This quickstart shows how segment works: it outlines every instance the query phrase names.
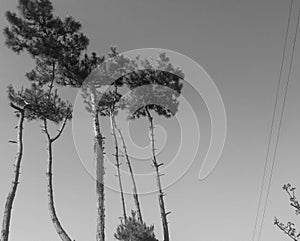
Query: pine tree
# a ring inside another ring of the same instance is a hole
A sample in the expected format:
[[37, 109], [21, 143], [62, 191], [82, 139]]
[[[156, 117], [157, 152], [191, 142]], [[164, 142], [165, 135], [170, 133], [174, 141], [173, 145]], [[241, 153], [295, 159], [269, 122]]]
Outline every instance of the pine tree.
[[[94, 138], [94, 156], [96, 164], [96, 190], [97, 200], [96, 241], [105, 241], [105, 211], [104, 198], [105, 194], [104, 189], [104, 173], [105, 175], [104, 166], [104, 142], [105, 138], [101, 132], [100, 117], [101, 114], [98, 107], [103, 93], [99, 90], [103, 87], [112, 86], [117, 81], [117, 85], [122, 85], [122, 76], [131, 71], [135, 68], [135, 61], [125, 57], [117, 52], [116, 47], [111, 47], [107, 60], [103, 56], [100, 60], [96, 68], [92, 69], [81, 88], [82, 88], [82, 93], [86, 106], [87, 111], [90, 112], [93, 120]], [[87, 61], [87, 66], [89, 66], [89, 61]]]
[[113, 91], [106, 91], [106, 92], [102, 94], [100, 101], [98, 103], [98, 110], [100, 114], [100, 116], [109, 117], [111, 126], [111, 135], [112, 135], [115, 147], [115, 153], [113, 154], [115, 157], [116, 162], [115, 164], [117, 171], [117, 175], [119, 184], [121, 201], [123, 213], [123, 217], [125, 221], [127, 218], [125, 200], [122, 183], [121, 173], [120, 168], [121, 164], [119, 158], [120, 157], [119, 152], [119, 146], [117, 137], [116, 132], [116, 127], [115, 116], [117, 113], [117, 109], [116, 105], [119, 100], [120, 100], [121, 96], [117, 91], [117, 86], [115, 86], [115, 90]]
[[156, 155], [155, 141], [153, 117], [150, 111], [154, 111], [158, 116], [162, 116], [168, 118], [175, 115], [178, 110], [179, 103], [178, 98], [182, 89], [182, 85], [181, 81], [184, 76], [182, 72], [179, 68], [174, 68], [169, 59], [165, 53], [161, 53], [158, 60], [156, 62], [156, 66], [148, 60], [142, 60], [141, 64], [145, 69], [133, 72], [126, 76], [126, 83], [131, 90], [130, 95], [126, 98], [124, 106], [129, 110], [129, 119], [134, 119], [144, 117], [148, 118], [152, 153], [152, 163], [155, 170], [157, 186], [159, 194], [158, 198], [163, 229], [164, 241], [169, 241], [169, 233], [167, 215], [171, 212], [166, 212], [164, 198], [165, 194], [163, 190], [160, 177], [162, 175], [159, 170], [163, 163], [158, 163]]
[[[122, 103], [120, 103], [122, 95], [118, 92], [119, 88], [126, 86], [124, 81], [126, 74], [135, 71], [138, 66], [136, 61], [140, 58], [138, 56], [136, 59], [130, 60], [125, 58], [118, 53], [115, 47], [112, 47], [109, 56], [111, 58], [113, 58], [121, 60], [126, 63], [125, 67], [121, 64], [117, 65], [119, 69], [117, 72], [119, 72], [118, 74], [113, 76], [116, 78], [112, 84], [114, 88], [114, 92], [110, 92], [109, 96], [114, 99], [113, 106], [113, 110], [111, 113], [111, 118], [112, 132], [114, 137], [116, 149], [118, 145], [116, 133], [116, 129], [118, 132], [123, 146], [126, 162], [130, 172], [133, 188], [133, 195], [134, 201], [136, 208], [138, 219], [143, 224], [141, 209], [138, 197], [137, 188], [135, 180], [132, 166], [127, 151], [126, 144], [121, 131], [118, 127], [116, 122], [115, 117], [119, 110]], [[117, 163], [118, 167], [118, 175], [120, 175], [119, 166]], [[124, 212], [125, 216], [124, 215], [126, 221], [126, 212]], [[122, 197], [122, 191], [121, 194]]]
[[127, 149], [126, 143], [121, 130], [117, 125], [115, 121], [115, 128], [118, 132], [122, 143], [123, 148], [126, 161], [131, 177], [133, 188], [133, 197], [136, 208], [136, 210], [139, 222], [142, 223], [143, 223], [141, 208], [138, 195], [137, 187], [131, 162], [128, 154]]
[[[70, 16], [63, 19], [53, 14], [53, 7], [50, 0], [18, 0], [18, 13], [6, 11], [6, 17], [10, 25], [4, 29], [4, 34], [6, 38], [6, 45], [17, 53], [25, 51], [34, 59], [36, 63], [34, 69], [26, 74], [27, 79], [32, 83], [31, 87], [23, 91], [15, 92], [11, 87], [10, 92], [19, 102], [19, 107], [25, 108], [24, 101], [30, 103], [30, 109], [26, 108], [25, 114], [26, 118], [39, 120], [43, 122], [43, 131], [47, 137], [49, 158], [48, 163], [47, 178], [50, 216], [58, 234], [63, 241], [69, 241], [71, 240], [62, 227], [56, 215], [54, 204], [52, 178], [52, 145], [61, 135], [65, 127], [66, 123], [71, 117], [71, 105], [59, 98], [55, 86], [65, 86], [80, 87], [85, 79], [101, 58], [97, 57], [94, 52], [91, 57], [86, 55], [82, 58], [83, 52], [87, 48], [89, 41], [87, 37], [81, 32], [81, 24]], [[48, 121], [56, 123], [62, 123], [61, 127], [58, 132], [53, 138], [48, 131]], [[3, 228], [9, 226], [9, 220], [4, 220]], [[7, 233], [7, 238], [0, 241], [6, 241], [8, 237]]]
[[113, 111], [112, 111], [110, 115], [111, 128], [112, 134], [114, 140], [115, 146], [115, 156], [116, 162], [117, 174], [119, 185], [121, 198], [123, 213], [124, 220], [126, 221], [127, 219], [126, 209], [125, 200], [122, 183], [120, 167], [121, 165], [119, 158], [119, 146], [117, 137], [116, 132], [116, 128], [115, 115]]
[[7, 241], [9, 237], [10, 221], [11, 219], [12, 209], [18, 186], [19, 182], [21, 165], [23, 154], [23, 138], [24, 120], [28, 117], [26, 109], [29, 105], [24, 104], [22, 108], [15, 104], [17, 101], [13, 94], [13, 90], [11, 86], [9, 86], [8, 91], [8, 97], [10, 102], [10, 106], [15, 110], [15, 114], [19, 121], [16, 127], [18, 130], [18, 134], [17, 141], [8, 141], [11, 143], [18, 145], [18, 151], [16, 159], [14, 165], [14, 172], [13, 179], [6, 201], [4, 211], [2, 226], [0, 240], [3, 241]]
[[[116, 161], [117, 175], [119, 184], [121, 200], [123, 212], [123, 217], [125, 221], [127, 218], [125, 201], [122, 184], [121, 177], [119, 154], [119, 146], [116, 131], [118, 132], [122, 142], [123, 147], [125, 154], [126, 162], [128, 166], [131, 176], [133, 187], [133, 193], [134, 201], [136, 206], [138, 218], [141, 223], [143, 222], [142, 217], [140, 204], [138, 198], [137, 189], [136, 184], [134, 178], [133, 170], [127, 151], [126, 145], [121, 131], [118, 127], [116, 122], [115, 117], [118, 113], [120, 103], [119, 102], [122, 96], [118, 91], [120, 87], [124, 87], [123, 75], [118, 79], [114, 80], [114, 82], [110, 84], [110, 88], [107, 89], [112, 89], [114, 90], [109, 90], [101, 94], [101, 98], [98, 103], [98, 107], [97, 111], [99, 112], [100, 116], [107, 116], [110, 118], [111, 128], [111, 132], [113, 139], [115, 147], [115, 154], [114, 154]], [[108, 57], [116, 59], [116, 64], [120, 59], [124, 62], [125, 59], [123, 57], [119, 58], [119, 54], [114, 47], [112, 47]], [[115, 71], [118, 72], [123, 65], [118, 64]], [[135, 66], [134, 60], [130, 63]], [[113, 76], [119, 76], [118, 74]], [[130, 70], [133, 71], [132, 67]], [[125, 69], [122, 70], [125, 71]]]
[[124, 241], [159, 241], [155, 238], [154, 229], [154, 225], [148, 226], [143, 222], [141, 223], [136, 217], [136, 213], [132, 210], [132, 215], [125, 221], [120, 224], [117, 228], [116, 232], [114, 235], [117, 240]]
[[[33, 83], [30, 88], [20, 91], [16, 91], [11, 87], [9, 87], [9, 93], [11, 101], [15, 101], [13, 102], [21, 108], [25, 108], [25, 117], [30, 120], [42, 121], [42, 130], [46, 136], [48, 147], [47, 178], [48, 207], [50, 212], [51, 219], [56, 230], [62, 241], [72, 241], [69, 236], [63, 228], [57, 216], [54, 203], [53, 185], [52, 181], [53, 151], [53, 144], [61, 135], [65, 127], [67, 121], [71, 119], [72, 115], [72, 110], [71, 105], [67, 102], [62, 100], [58, 95], [56, 90], [52, 92], [48, 90], [44, 90], [42, 86], [39, 86]], [[48, 128], [48, 120], [56, 124], [62, 124], [57, 134], [52, 138], [50, 134]]]

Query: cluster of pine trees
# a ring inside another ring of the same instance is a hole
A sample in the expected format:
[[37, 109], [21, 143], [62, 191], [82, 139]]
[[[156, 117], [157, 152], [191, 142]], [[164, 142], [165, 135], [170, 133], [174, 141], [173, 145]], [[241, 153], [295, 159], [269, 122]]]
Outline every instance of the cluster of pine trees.
[[[104, 176], [105, 138], [101, 129], [101, 118], [109, 118], [111, 125], [111, 130], [115, 151], [114, 155], [121, 197], [122, 211], [123, 218], [116, 231], [115, 238], [119, 240], [130, 241], [156, 241], [153, 225], [147, 226], [144, 221], [132, 164], [126, 146], [126, 141], [115, 119], [121, 109], [128, 112], [128, 121], [144, 117], [148, 120], [151, 139], [152, 163], [156, 176], [158, 196], [164, 241], [170, 241], [167, 216], [170, 212], [166, 211], [160, 168], [163, 164], [158, 161], [155, 148], [154, 117], [162, 116], [168, 118], [174, 116], [178, 110], [179, 103], [178, 98], [182, 89], [182, 80], [184, 75], [180, 69], [174, 67], [165, 53], [161, 53], [155, 62], [141, 58], [130, 59], [117, 52], [116, 47], [111, 47], [110, 51], [106, 57], [95, 53], [87, 54], [89, 39], [82, 31], [81, 23], [70, 16], [63, 18], [54, 15], [53, 5], [50, 0], [19, 0], [17, 12], [7, 11], [6, 16], [9, 24], [4, 30], [7, 46], [16, 53], [26, 52], [35, 60], [34, 68], [26, 74], [26, 87], [16, 90], [13, 86], [9, 86], [7, 91], [10, 104], [18, 120], [18, 136], [17, 141], [11, 141], [18, 145], [18, 153], [15, 162], [13, 180], [6, 200], [1, 231], [1, 241], [8, 241], [11, 222], [11, 213], [19, 182], [21, 164], [24, 150], [23, 141], [24, 121], [36, 121], [40, 123], [41, 131], [47, 142], [46, 150], [48, 154], [47, 168], [46, 172], [49, 215], [57, 234], [62, 241], [69, 241], [73, 240], [60, 221], [55, 208], [53, 179], [54, 149], [54, 143], [59, 140], [67, 124], [72, 118], [72, 104], [61, 98], [58, 91], [61, 87], [81, 88], [86, 105], [93, 121], [94, 137], [94, 152], [96, 167], [96, 192], [97, 200], [96, 241], [105, 241], [105, 181]], [[135, 209], [128, 217], [123, 190], [120, 166], [119, 153], [122, 148], [126, 163], [131, 176]], [[60, 125], [57, 133], [51, 133], [49, 125]], [[129, 90], [129, 94], [125, 97], [121, 94], [124, 89]], [[101, 91], [103, 86], [107, 86], [106, 92]]]

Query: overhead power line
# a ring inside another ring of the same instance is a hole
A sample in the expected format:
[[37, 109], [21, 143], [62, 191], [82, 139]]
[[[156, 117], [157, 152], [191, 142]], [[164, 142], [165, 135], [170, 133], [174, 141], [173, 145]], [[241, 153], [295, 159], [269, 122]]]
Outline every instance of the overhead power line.
[[[257, 235], [257, 241], [260, 241], [266, 210], [268, 201], [275, 163], [279, 140], [280, 133], [282, 125], [288, 90], [288, 88], [290, 81], [294, 57], [296, 43], [299, 25], [300, 10], [298, 12], [297, 23], [292, 45], [292, 51], [289, 65], [288, 70], [288, 74], [286, 83], [283, 89], [284, 93], [282, 98], [280, 98], [281, 88], [283, 76], [284, 66], [286, 55], [288, 43], [288, 39], [292, 17], [293, 8], [294, 0], [291, 0], [289, 15], [288, 20], [287, 28], [285, 36], [284, 46], [281, 64], [278, 82], [275, 100], [275, 104], [271, 123], [271, 127], [267, 149], [267, 152], [265, 161], [263, 177], [261, 186], [260, 191], [258, 204], [253, 234], [252, 241], [255, 241]], [[263, 193], [265, 185], [267, 185], [265, 198], [263, 200]], [[269, 177], [267, 176], [268, 168], [271, 164]], [[279, 119], [278, 121], [277, 114], [279, 110]], [[261, 208], [263, 208], [261, 217], [260, 219]], [[272, 143], [276, 142], [273, 149]]]

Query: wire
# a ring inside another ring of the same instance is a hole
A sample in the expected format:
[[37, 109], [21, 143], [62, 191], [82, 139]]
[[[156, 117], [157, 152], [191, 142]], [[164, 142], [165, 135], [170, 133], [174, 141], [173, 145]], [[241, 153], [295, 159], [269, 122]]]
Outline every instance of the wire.
[[298, 13], [296, 30], [293, 42], [293, 46], [291, 60], [289, 67], [288, 78], [287, 83], [285, 89], [284, 97], [283, 101], [283, 105], [281, 113], [278, 131], [276, 139], [275, 149], [273, 158], [272, 162], [271, 175], [269, 180], [268, 185], [266, 200], [264, 207], [264, 208], [260, 230], [258, 238], [258, 241], [259, 241], [261, 236], [264, 220], [267, 205], [267, 201], [269, 196], [271, 183], [273, 175], [273, 171], [276, 158], [278, 144], [279, 142], [279, 137], [282, 125], [283, 115], [284, 117], [284, 112], [288, 90], [292, 68], [294, 60], [294, 56], [296, 43], [299, 25], [300, 14], [300, 10], [299, 9]]
[[261, 206], [263, 189], [266, 176], [267, 168], [267, 164], [269, 157], [270, 150], [275, 120], [277, 105], [278, 105], [279, 91], [280, 89], [282, 76], [284, 63], [286, 52], [287, 46], [288, 34], [290, 26], [292, 12], [293, 4], [294, 0], [291, 0], [291, 1], [288, 20], [286, 32], [285, 34], [284, 47], [282, 58], [281, 65], [278, 82], [276, 95], [275, 99], [275, 103], [271, 124], [271, 129], [269, 137], [269, 140], [267, 148], [267, 152], [264, 169], [263, 177], [260, 192], [257, 210], [255, 221], [254, 231], [253, 232], [252, 241], [254, 241], [258, 222], [260, 207]]

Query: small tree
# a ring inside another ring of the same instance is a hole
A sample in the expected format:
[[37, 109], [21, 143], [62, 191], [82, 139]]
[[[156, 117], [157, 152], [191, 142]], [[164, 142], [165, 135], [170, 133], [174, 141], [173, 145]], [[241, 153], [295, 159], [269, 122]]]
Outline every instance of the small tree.
[[[274, 220], [274, 225], [276, 226], [286, 234], [287, 236], [295, 241], [299, 241], [300, 239], [300, 232], [297, 232], [294, 224], [295, 223], [289, 222], [286, 224], [283, 223], [279, 221], [279, 219], [275, 217]], [[290, 204], [295, 210], [296, 215], [299, 215], [300, 213], [300, 204], [295, 194], [295, 190], [296, 188], [291, 186], [291, 184], [286, 184], [283, 186], [283, 190], [285, 190], [289, 197], [290, 203]]]
[[136, 213], [132, 210], [132, 215], [126, 220], [125, 221], [121, 221], [121, 223], [117, 228], [116, 232], [114, 235], [117, 240], [124, 241], [159, 241], [155, 238], [154, 229], [154, 225], [148, 226], [143, 222], [141, 223], [136, 217]]

